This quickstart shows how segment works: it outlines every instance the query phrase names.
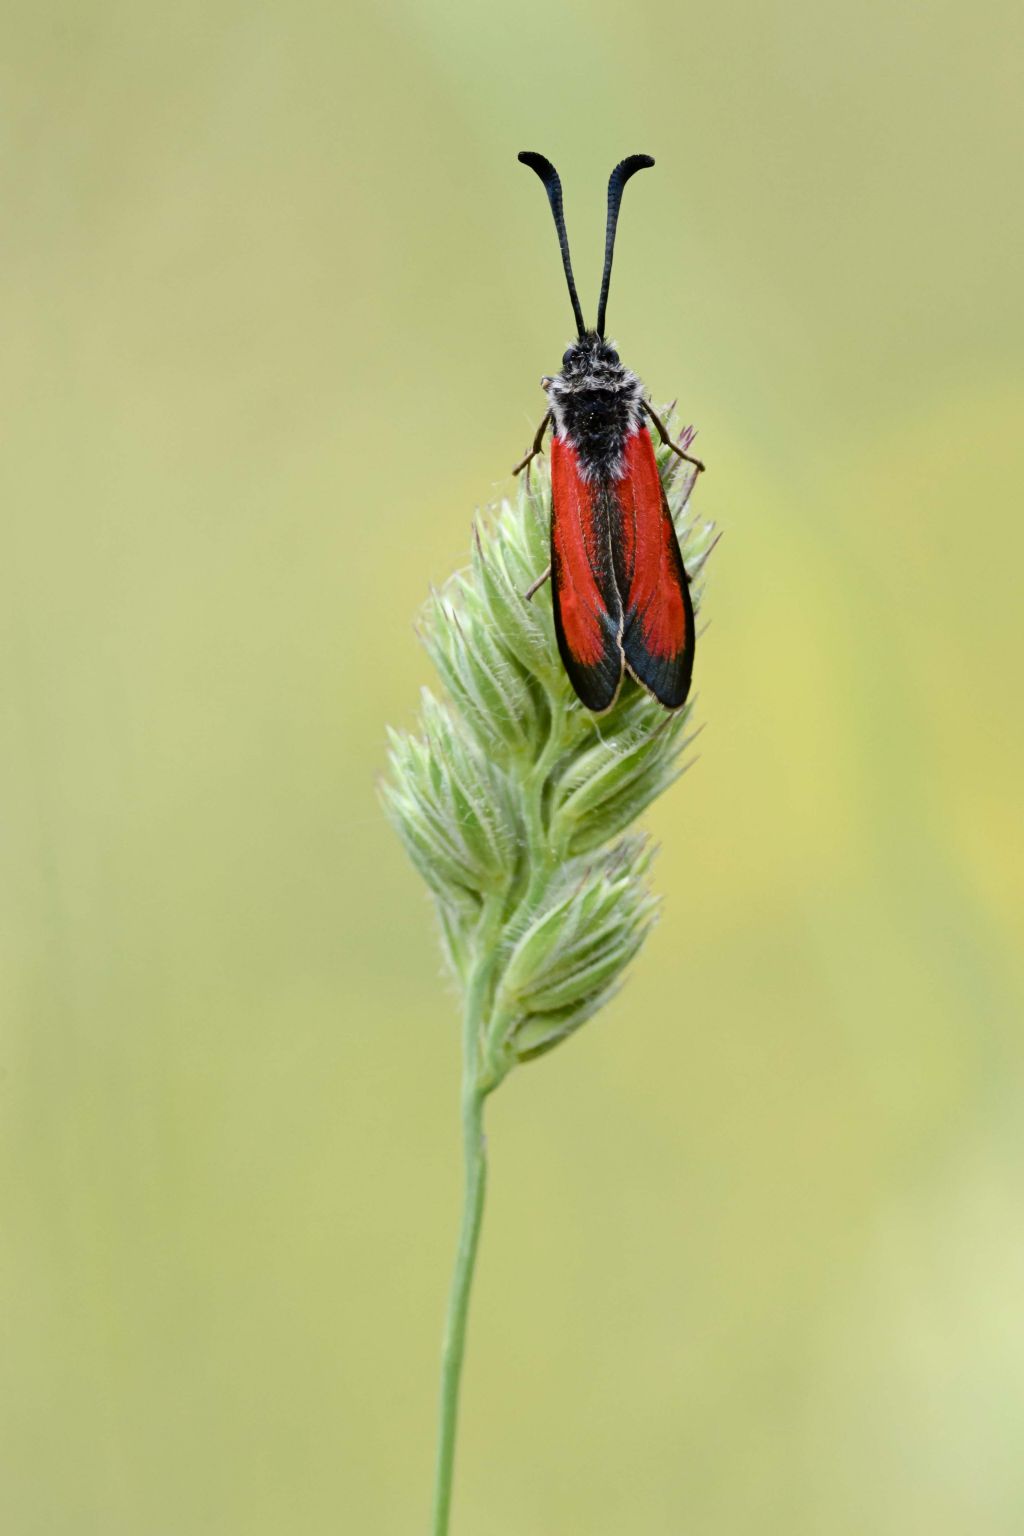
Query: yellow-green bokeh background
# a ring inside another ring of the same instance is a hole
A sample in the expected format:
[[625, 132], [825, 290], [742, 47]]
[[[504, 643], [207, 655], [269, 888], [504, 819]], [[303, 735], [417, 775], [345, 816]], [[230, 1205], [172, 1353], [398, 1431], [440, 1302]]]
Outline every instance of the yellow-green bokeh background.
[[491, 1192], [466, 1378], [455, 1531], [530, 1536], [1007, 1536], [1024, 1528], [1024, 1287], [1022, 1093], [1021, 363], [1020, 10], [1008, 2], [547, 5], [139, 3], [5, 5], [2, 60], [2, 1046], [0, 1076], [0, 1527], [6, 1536], [404, 1536], [425, 1530], [440, 1326], [458, 1210], [457, 1032], [426, 901], [374, 799], [385, 722], [409, 723], [427, 668], [411, 629], [416, 604], [465, 555], [473, 507], [505, 491], [571, 327], [547, 209], [516, 151], [541, 148], [561, 167], [584, 302], [595, 299], [607, 170], [624, 152], [652, 151], [659, 167], [629, 189], [612, 294], [611, 330], [658, 400], [678, 394], [710, 465], [700, 506], [722, 524], [698, 666], [701, 760], [652, 816], [666, 913], [621, 999], [569, 1046], [513, 1078], [491, 1105]]

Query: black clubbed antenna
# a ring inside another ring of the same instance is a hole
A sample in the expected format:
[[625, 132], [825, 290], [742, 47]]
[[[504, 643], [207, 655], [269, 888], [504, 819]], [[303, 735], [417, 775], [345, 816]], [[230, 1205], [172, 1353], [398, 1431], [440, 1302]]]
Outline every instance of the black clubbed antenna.
[[518, 161], [532, 168], [543, 183], [548, 197], [555, 223], [569, 293], [577, 326], [578, 336], [583, 337], [586, 329], [575, 285], [564, 218], [561, 182], [555, 167], [543, 155], [533, 152], [519, 152]]
[[596, 324], [597, 333], [603, 338], [605, 333], [605, 319], [617, 223], [625, 184], [637, 171], [654, 166], [655, 162], [649, 155], [637, 154], [624, 159], [614, 168], [609, 179], [605, 255], [602, 284]]

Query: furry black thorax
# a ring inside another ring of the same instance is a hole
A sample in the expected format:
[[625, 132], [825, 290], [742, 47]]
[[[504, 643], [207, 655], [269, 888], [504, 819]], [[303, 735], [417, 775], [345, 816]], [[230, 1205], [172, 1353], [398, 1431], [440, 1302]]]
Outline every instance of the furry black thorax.
[[587, 479], [603, 482], [621, 477], [625, 441], [642, 423], [643, 382], [622, 364], [614, 347], [595, 332], [588, 332], [569, 346], [562, 360], [562, 372], [542, 381], [548, 396], [557, 436], [571, 444], [577, 455], [581, 474]]

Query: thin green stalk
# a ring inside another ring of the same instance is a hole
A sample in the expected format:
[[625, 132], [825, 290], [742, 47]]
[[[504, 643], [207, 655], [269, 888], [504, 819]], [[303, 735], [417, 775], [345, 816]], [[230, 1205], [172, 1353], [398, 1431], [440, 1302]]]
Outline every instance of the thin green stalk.
[[431, 1536], [448, 1536], [451, 1503], [459, 1393], [470, 1297], [483, 1215], [486, 1183], [486, 1157], [482, 1115], [487, 1090], [480, 1088], [478, 1067], [479, 1045], [493, 966], [491, 925], [484, 922], [478, 934], [476, 961], [466, 1000], [463, 1034], [462, 1120], [464, 1161], [464, 1198], [459, 1240], [448, 1305], [442, 1359], [439, 1420]]

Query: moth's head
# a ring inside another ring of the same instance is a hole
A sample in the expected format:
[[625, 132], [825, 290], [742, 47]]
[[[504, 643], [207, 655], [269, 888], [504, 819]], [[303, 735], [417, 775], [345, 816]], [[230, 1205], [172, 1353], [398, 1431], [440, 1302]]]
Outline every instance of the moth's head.
[[585, 382], [612, 383], [622, 376], [623, 369], [618, 353], [613, 345], [595, 331], [585, 333], [569, 345], [562, 357], [561, 378], [567, 385], [580, 384]]

